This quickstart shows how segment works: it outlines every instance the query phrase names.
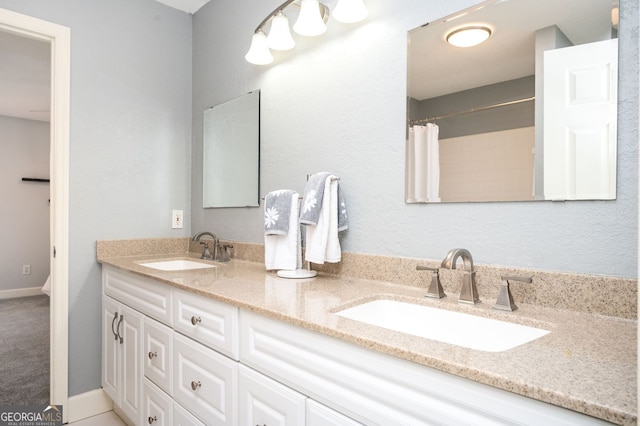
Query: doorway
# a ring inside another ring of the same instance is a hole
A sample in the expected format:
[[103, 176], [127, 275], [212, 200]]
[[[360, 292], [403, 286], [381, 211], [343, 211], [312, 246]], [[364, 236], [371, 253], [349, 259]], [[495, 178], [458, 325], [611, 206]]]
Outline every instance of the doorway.
[[[50, 163], [51, 206], [50, 211], [50, 261], [51, 283], [50, 322], [50, 404], [68, 406], [68, 322], [69, 234], [69, 184], [68, 180], [69, 160], [70, 85], [70, 32], [69, 28], [0, 8], [0, 30], [26, 37], [49, 42], [51, 47], [51, 82]], [[68, 410], [63, 410], [65, 423], [69, 415]]]

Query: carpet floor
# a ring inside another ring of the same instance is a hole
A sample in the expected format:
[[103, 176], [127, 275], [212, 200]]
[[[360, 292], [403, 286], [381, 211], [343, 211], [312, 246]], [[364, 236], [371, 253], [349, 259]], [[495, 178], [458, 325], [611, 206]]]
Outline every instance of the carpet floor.
[[49, 346], [49, 296], [44, 295], [0, 300], [0, 405], [49, 404], [49, 371], [50, 361]]

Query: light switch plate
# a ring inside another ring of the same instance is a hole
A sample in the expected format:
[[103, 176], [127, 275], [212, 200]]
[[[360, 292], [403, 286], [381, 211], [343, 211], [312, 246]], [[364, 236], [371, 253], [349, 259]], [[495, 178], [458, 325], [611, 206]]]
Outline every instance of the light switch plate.
[[182, 229], [183, 227], [183, 210], [173, 210], [172, 213], [172, 229]]

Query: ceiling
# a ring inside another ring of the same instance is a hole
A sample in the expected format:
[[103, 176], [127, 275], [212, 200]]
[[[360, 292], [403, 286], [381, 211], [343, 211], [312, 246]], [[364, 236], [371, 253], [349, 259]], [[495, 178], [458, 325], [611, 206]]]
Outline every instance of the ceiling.
[[[49, 43], [13, 34], [8, 32], [0, 31], [0, 86], [0, 115], [40, 121], [49, 121], [50, 99], [50, 73], [51, 68]], [[193, 14], [210, 0], [155, 0], [161, 3], [182, 11]]]
[[[555, 24], [575, 45], [611, 38], [611, 14], [612, 0], [520, 0], [514, 1], [494, 0], [435, 21], [410, 32], [408, 64], [408, 96], [421, 100], [526, 76], [534, 75], [535, 31]], [[445, 37], [448, 32], [466, 24], [488, 24], [493, 30], [492, 36], [485, 42], [472, 48], [457, 48], [446, 44]]]

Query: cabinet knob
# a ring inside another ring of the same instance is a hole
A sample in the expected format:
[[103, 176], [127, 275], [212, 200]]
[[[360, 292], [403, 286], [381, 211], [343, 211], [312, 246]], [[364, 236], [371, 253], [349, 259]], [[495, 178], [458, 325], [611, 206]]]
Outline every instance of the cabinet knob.
[[201, 388], [201, 382], [199, 381], [192, 381], [191, 383], [191, 387], [193, 391], [196, 391], [200, 386]]
[[156, 416], [151, 417], [150, 415], [148, 418], [148, 423], [151, 424], [156, 421], [157, 421], [157, 420]]
[[152, 358], [157, 357], [157, 352], [149, 352], [148, 355], [149, 359], [154, 359]]
[[191, 322], [194, 326], [201, 322], [201, 317], [192, 316], [191, 318]]

